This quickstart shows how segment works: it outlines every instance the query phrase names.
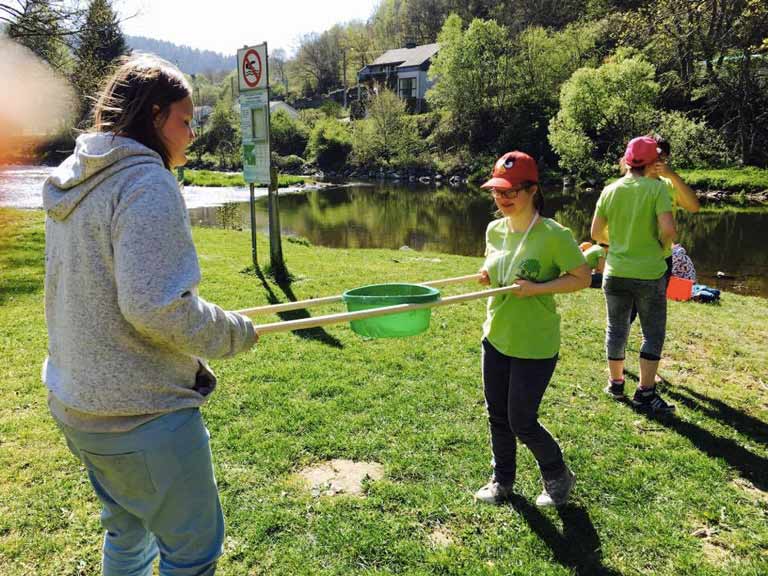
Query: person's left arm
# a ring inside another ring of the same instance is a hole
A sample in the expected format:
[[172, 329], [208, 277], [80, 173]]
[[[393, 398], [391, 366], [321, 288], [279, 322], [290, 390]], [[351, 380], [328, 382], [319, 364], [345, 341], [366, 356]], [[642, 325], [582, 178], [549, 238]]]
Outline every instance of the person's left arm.
[[514, 283], [521, 288], [511, 291], [514, 296], [524, 297], [547, 294], [552, 294], [574, 292], [589, 287], [591, 280], [591, 271], [585, 262], [584, 263], [568, 271], [561, 276], [551, 281], [540, 283], [533, 282], [521, 279], [517, 279]]
[[574, 292], [589, 287], [591, 280], [591, 271], [581, 251], [572, 236], [570, 230], [566, 229], [559, 232], [555, 254], [555, 263], [560, 270], [566, 270], [566, 272], [557, 278], [546, 282], [538, 283], [520, 279], [514, 282], [520, 287], [510, 293], [519, 297], [525, 297], [538, 295]]

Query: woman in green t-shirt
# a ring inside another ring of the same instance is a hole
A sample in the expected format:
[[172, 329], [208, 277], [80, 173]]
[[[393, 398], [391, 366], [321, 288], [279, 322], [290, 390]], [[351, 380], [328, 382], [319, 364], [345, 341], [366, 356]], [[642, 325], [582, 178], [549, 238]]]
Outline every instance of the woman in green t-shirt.
[[560, 505], [566, 501], [576, 478], [565, 464], [561, 450], [552, 436], [538, 421], [538, 408], [556, 366], [560, 343], [560, 320], [552, 295], [586, 288], [590, 282], [590, 270], [570, 231], [551, 219], [540, 217], [542, 198], [538, 185], [538, 172], [535, 160], [526, 154], [516, 151], [505, 154], [494, 164], [493, 177], [481, 186], [490, 190], [502, 217], [490, 223], [486, 232], [486, 260], [481, 271], [481, 284], [496, 286], [516, 285], [518, 290], [489, 299], [487, 317], [483, 327], [483, 384], [489, 419], [494, 472], [491, 480], [476, 493], [476, 500], [492, 503], [502, 502], [511, 496], [516, 472], [516, 442], [518, 438], [534, 453], [542, 475], [544, 490], [536, 501], [539, 506]]
[[637, 408], [655, 414], [666, 414], [675, 410], [657, 394], [654, 381], [665, 338], [666, 316], [666, 252], [675, 236], [675, 230], [670, 197], [666, 184], [654, 178], [659, 152], [656, 141], [648, 136], [630, 140], [623, 158], [629, 170], [624, 177], [604, 188], [598, 201], [591, 229], [592, 237], [599, 242], [610, 243], [604, 275], [603, 285], [607, 307], [606, 348], [610, 378], [606, 391], [617, 399], [624, 398], [624, 360], [632, 307], [636, 305], [642, 326], [643, 342], [640, 354], [640, 382], [632, 401]]

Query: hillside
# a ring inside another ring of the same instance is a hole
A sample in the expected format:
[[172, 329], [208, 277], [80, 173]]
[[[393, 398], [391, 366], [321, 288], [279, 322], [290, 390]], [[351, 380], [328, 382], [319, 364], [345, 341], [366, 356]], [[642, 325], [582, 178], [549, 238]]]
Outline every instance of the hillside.
[[166, 41], [137, 36], [126, 36], [126, 41], [131, 49], [153, 53], [175, 64], [184, 72], [188, 74], [227, 72], [236, 67], [235, 55], [229, 56], [207, 50], [201, 50], [185, 46], [180, 46]]

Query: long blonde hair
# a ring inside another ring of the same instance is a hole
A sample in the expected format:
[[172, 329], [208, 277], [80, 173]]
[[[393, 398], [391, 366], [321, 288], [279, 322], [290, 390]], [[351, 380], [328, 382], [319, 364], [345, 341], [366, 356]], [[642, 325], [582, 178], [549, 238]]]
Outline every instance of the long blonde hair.
[[166, 168], [170, 168], [169, 153], [158, 132], [155, 122], [157, 118], [163, 119], [168, 115], [170, 105], [191, 95], [191, 87], [179, 69], [172, 64], [152, 54], [137, 53], [120, 59], [116, 70], [107, 79], [99, 95], [93, 111], [93, 131], [110, 133], [132, 138], [158, 153], [162, 158]]

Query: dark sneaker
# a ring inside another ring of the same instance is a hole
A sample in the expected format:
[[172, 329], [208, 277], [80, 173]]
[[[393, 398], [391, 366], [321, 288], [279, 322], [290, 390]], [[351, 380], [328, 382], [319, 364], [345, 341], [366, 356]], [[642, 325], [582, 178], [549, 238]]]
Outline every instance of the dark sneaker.
[[513, 485], [503, 485], [492, 479], [484, 486], [477, 491], [474, 496], [476, 501], [492, 504], [500, 504], [510, 499], [513, 495]]
[[654, 388], [646, 390], [637, 389], [632, 400], [632, 404], [636, 409], [652, 415], [665, 415], [672, 414], [675, 410], [675, 406], [667, 403], [663, 400]]
[[619, 400], [625, 398], [624, 385], [624, 380], [615, 381], [609, 379], [608, 384], [603, 390], [615, 399]]
[[571, 470], [566, 467], [565, 471], [559, 476], [551, 480], [543, 480], [544, 488], [541, 494], [536, 498], [536, 505], [541, 507], [554, 506], [560, 506], [566, 503], [570, 493], [575, 483], [576, 476]]

